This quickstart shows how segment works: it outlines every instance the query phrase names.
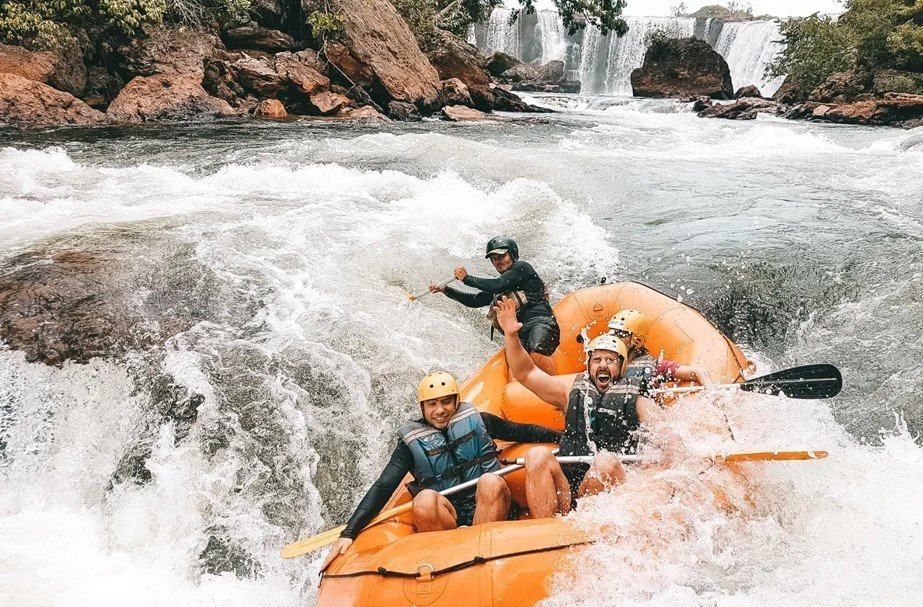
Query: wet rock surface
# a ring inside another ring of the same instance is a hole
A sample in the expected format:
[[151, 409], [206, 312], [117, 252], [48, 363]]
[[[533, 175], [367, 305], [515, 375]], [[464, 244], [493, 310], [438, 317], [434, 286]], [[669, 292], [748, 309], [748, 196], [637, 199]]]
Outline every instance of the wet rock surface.
[[79, 99], [70, 94], [53, 88], [40, 82], [10, 73], [0, 73], [0, 124], [8, 124], [21, 127], [62, 125], [91, 126], [104, 124], [108, 122], [106, 115], [94, 109]]
[[643, 65], [631, 73], [632, 94], [639, 97], [651, 97], [658, 98], [707, 96], [716, 99], [732, 99], [734, 94], [730, 71], [727, 62], [705, 42], [694, 38], [678, 39], [659, 38], [654, 40], [646, 52]]
[[107, 115], [115, 122], [134, 124], [150, 122], [189, 121], [209, 120], [237, 115], [235, 111], [225, 100], [210, 96], [200, 84], [198, 77], [187, 75], [170, 75], [165, 74], [148, 77], [137, 77], [127, 84], [108, 108]]

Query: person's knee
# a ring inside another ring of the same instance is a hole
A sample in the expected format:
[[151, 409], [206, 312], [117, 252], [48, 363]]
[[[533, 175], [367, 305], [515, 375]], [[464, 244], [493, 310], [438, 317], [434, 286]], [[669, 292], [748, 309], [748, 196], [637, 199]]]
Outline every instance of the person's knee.
[[494, 474], [487, 473], [481, 476], [478, 481], [476, 498], [479, 500], [504, 500], [509, 498], [510, 492], [507, 482], [501, 477]]
[[415, 496], [413, 500], [413, 508], [414, 512], [420, 514], [431, 515], [435, 513], [437, 508], [440, 495], [436, 491], [427, 489], [422, 491]]
[[532, 447], [526, 454], [524, 460], [525, 466], [527, 473], [534, 473], [551, 470], [552, 465], [557, 462], [550, 450], [546, 447]]

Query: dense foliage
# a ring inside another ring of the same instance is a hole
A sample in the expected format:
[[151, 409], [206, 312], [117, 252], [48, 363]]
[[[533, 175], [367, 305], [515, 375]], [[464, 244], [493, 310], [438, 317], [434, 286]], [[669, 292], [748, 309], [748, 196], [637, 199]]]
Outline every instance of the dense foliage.
[[[820, 84], [835, 72], [850, 70], [874, 71], [882, 68], [915, 71], [923, 70], [923, 0], [846, 0], [846, 13], [836, 20], [815, 15], [785, 22], [781, 27], [785, 49], [778, 59], [769, 69], [773, 75], [787, 74], [791, 84], [803, 90], [809, 90]], [[906, 77], [900, 86], [907, 89], [915, 79]]]
[[725, 6], [716, 4], [704, 6], [693, 12], [689, 12], [686, 3], [682, 2], [671, 7], [671, 11], [674, 16], [680, 17], [703, 18], [703, 19], [712, 18], [727, 22], [771, 19], [772, 17], [768, 15], [763, 15], [757, 16], [753, 14], [752, 7], [748, 4], [740, 2], [736, 0], [729, 0]]
[[[472, 24], [487, 20], [492, 9], [504, 5], [504, 0], [391, 0], [411, 28], [423, 49], [427, 50], [435, 44], [440, 30], [446, 30], [464, 37]], [[568, 32], [573, 34], [589, 25], [597, 26], [604, 34], [612, 32], [622, 36], [628, 29], [627, 23], [620, 17], [627, 0], [553, 0]], [[535, 12], [535, 0], [517, 0], [523, 12], [530, 14]], [[518, 18], [519, 12], [513, 12], [512, 20]]]
[[250, 0], [4, 0], [0, 5], [0, 40], [33, 48], [55, 49], [73, 43], [78, 36], [87, 36], [92, 40], [115, 40], [131, 38], [144, 24], [158, 24], [165, 21], [190, 24], [239, 22], [246, 19], [251, 7]]

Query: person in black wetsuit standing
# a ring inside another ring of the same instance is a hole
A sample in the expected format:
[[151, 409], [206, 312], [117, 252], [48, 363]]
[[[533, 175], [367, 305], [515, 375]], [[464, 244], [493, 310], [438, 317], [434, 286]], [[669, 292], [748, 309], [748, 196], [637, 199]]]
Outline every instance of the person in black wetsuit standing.
[[[415, 480], [407, 486], [414, 496], [412, 515], [414, 528], [419, 532], [444, 530], [502, 520], [508, 518], [511, 502], [510, 491], [503, 477], [490, 473], [499, 470], [500, 466], [493, 438], [521, 443], [557, 443], [561, 436], [560, 432], [541, 426], [508, 421], [488, 413], [481, 413], [471, 404], [460, 402], [457, 382], [451, 374], [439, 372], [424, 377], [417, 390], [422, 417], [405, 423], [399, 430], [399, 441], [382, 473], [366, 493], [322, 564], [321, 572], [338, 556], [344, 553], [363, 529], [381, 510], [409, 471]], [[474, 479], [478, 481], [476, 487], [447, 497], [438, 492]]]
[[489, 259], [500, 276], [496, 278], [483, 278], [470, 275], [464, 266], [456, 268], [454, 274], [456, 279], [478, 291], [472, 292], [432, 283], [429, 288], [431, 292], [440, 292], [465, 306], [474, 308], [490, 306], [488, 316], [496, 328], [500, 328], [496, 320], [494, 309], [500, 298], [504, 296], [516, 303], [517, 317], [523, 326], [519, 333], [520, 341], [537, 366], [552, 375], [556, 371], [550, 357], [558, 347], [560, 340], [560, 330], [548, 300], [546, 286], [533, 267], [527, 262], [519, 259], [519, 248], [515, 240], [505, 237], [495, 237], [488, 242], [485, 258]]

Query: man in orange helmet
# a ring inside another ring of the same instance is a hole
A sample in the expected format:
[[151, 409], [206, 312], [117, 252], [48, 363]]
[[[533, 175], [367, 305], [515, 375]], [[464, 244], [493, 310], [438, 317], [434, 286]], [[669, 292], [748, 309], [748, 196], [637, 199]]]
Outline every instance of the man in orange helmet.
[[[492, 473], [500, 469], [496, 447], [492, 438], [522, 443], [559, 442], [560, 432], [541, 426], [508, 421], [488, 413], [481, 413], [471, 404], [459, 401], [459, 389], [456, 379], [447, 372], [436, 372], [424, 377], [418, 387], [418, 401], [423, 417], [405, 423], [398, 432], [399, 440], [386, 467], [364, 496], [338, 539], [333, 545], [322, 566], [322, 571], [339, 555], [344, 553], [362, 530], [381, 510], [408, 472], [415, 480], [407, 486], [413, 496], [412, 518], [415, 529], [421, 532], [453, 529], [459, 526], [474, 525], [507, 519], [511, 503], [510, 491], [504, 478]], [[438, 492], [475, 479], [477, 488], [447, 497]]]
[[549, 375], [536, 366], [523, 347], [518, 336], [520, 325], [513, 302], [505, 298], [499, 301], [497, 317], [506, 337], [506, 357], [512, 376], [540, 398], [565, 414], [565, 427], [559, 450], [560, 455], [595, 455], [592, 466], [577, 464], [561, 466], [548, 448], [540, 447], [531, 448], [525, 457], [526, 477], [526, 494], [531, 515], [535, 518], [551, 517], [557, 512], [566, 513], [575, 506], [577, 497], [598, 492], [623, 481], [625, 473], [617, 454], [635, 451], [640, 425], [654, 423], [661, 415], [659, 406], [652, 400], [641, 394], [637, 385], [622, 379], [628, 356], [628, 349], [622, 341], [609, 334], [599, 335], [588, 344], [587, 371], [577, 377]]
[[628, 363], [625, 370], [625, 378], [634, 382], [639, 386], [641, 394], [650, 395], [650, 390], [655, 389], [663, 382], [676, 380], [697, 382], [707, 388], [713, 386], [714, 382], [706, 370], [698, 366], [682, 365], [672, 361], [653, 357], [645, 347], [651, 323], [647, 315], [638, 310], [624, 309], [616, 313], [608, 323], [609, 334], [621, 340], [628, 349]]

